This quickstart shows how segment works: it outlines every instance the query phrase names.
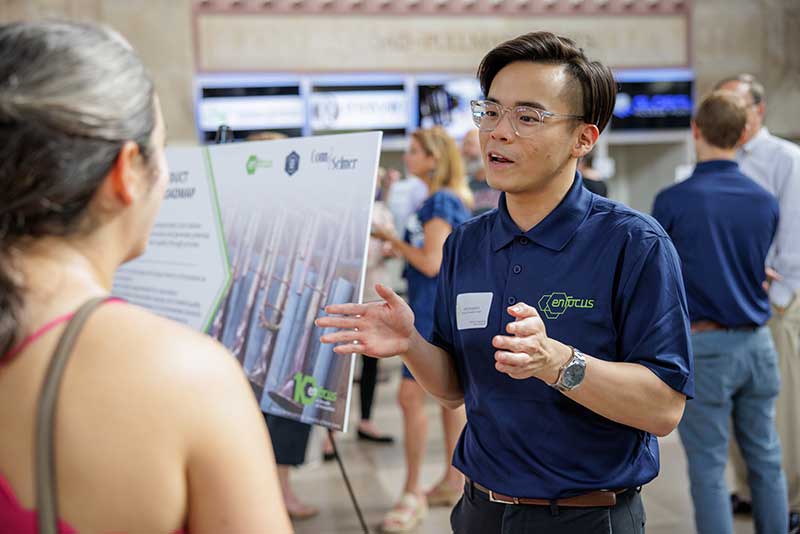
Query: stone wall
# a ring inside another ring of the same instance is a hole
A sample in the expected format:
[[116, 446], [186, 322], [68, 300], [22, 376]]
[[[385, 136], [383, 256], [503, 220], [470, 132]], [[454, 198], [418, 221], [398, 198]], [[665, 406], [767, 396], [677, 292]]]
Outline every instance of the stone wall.
[[0, 21], [46, 18], [53, 18], [100, 22], [109, 25], [125, 36], [132, 44], [153, 76], [158, 91], [167, 124], [170, 143], [196, 143], [197, 137], [194, 124], [193, 93], [194, 61], [192, 47], [191, 18], [191, 5], [189, 0], [0, 0]]

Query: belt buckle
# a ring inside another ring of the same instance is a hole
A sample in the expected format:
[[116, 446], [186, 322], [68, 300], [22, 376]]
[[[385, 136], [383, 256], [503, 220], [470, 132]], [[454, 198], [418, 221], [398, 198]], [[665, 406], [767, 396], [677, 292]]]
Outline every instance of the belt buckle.
[[513, 496], [512, 500], [505, 500], [499, 499], [495, 496], [495, 492], [489, 489], [489, 498], [490, 502], [504, 504], [512, 504], [519, 505], [519, 498]]

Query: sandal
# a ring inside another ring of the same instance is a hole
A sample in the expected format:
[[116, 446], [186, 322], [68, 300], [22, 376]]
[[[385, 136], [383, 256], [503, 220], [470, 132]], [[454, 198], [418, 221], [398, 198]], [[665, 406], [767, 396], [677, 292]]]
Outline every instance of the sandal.
[[428, 512], [428, 506], [425, 498], [411, 493], [405, 493], [395, 507], [385, 515], [381, 527], [382, 532], [387, 533], [405, 533], [410, 531], [417, 527]]
[[456, 504], [463, 494], [463, 490], [459, 487], [459, 489], [454, 489], [446, 482], [442, 481], [427, 492], [426, 497], [429, 506], [434, 507], [452, 507]]

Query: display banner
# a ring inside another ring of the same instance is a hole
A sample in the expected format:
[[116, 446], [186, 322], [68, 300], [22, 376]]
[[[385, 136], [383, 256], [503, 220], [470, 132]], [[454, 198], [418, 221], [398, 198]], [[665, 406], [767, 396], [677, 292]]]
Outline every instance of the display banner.
[[209, 331], [237, 356], [258, 395], [264, 412], [340, 430], [346, 429], [354, 362], [354, 358], [334, 354], [332, 345], [319, 343], [323, 332], [313, 324], [328, 304], [361, 301], [376, 177], [382, 133], [373, 132], [210, 146], [208, 152], [217, 187], [234, 279]]
[[171, 148], [166, 150], [170, 171], [170, 176], [162, 206], [150, 235], [145, 254], [119, 268], [116, 274], [112, 290], [113, 294], [168, 318], [202, 331], [208, 328], [230, 280], [230, 271], [222, 231], [218, 202], [205, 151], [199, 148]]

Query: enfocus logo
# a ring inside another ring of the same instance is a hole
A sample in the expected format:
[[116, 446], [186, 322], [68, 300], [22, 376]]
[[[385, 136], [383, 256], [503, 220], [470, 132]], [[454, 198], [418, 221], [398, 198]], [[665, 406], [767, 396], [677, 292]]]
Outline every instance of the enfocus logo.
[[594, 308], [594, 299], [583, 299], [570, 296], [563, 292], [552, 292], [554, 293], [543, 295], [538, 302], [538, 308], [544, 314], [547, 319], [556, 319], [565, 313], [567, 309], [571, 308], [590, 309]]

